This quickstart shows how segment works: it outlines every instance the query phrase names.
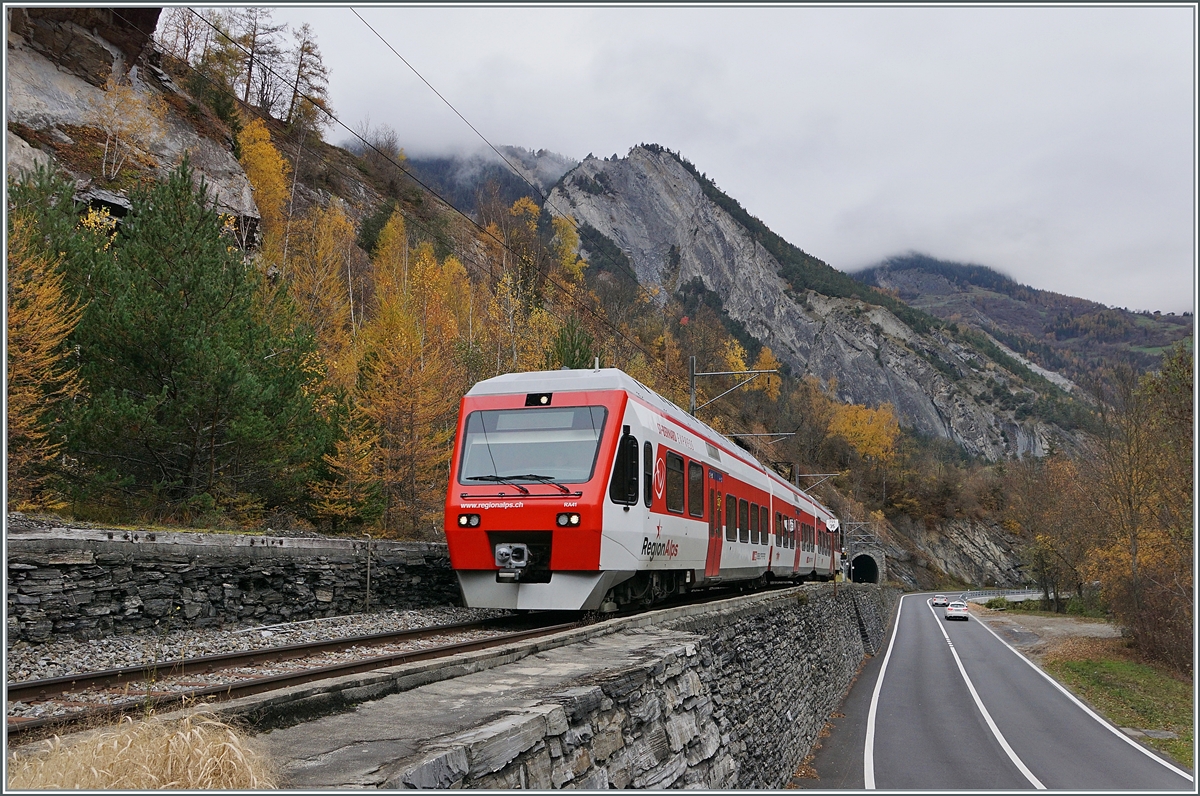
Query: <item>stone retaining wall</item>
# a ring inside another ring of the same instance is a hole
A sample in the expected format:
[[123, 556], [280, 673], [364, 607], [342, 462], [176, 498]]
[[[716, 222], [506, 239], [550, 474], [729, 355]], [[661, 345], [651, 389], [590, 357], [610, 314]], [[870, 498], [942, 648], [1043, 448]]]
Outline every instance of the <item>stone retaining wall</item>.
[[[42, 642], [61, 634], [85, 639], [154, 628], [204, 627], [238, 623], [268, 624], [346, 614], [363, 608], [367, 599], [367, 541], [188, 533], [165, 533], [54, 529], [34, 533], [10, 534], [7, 540], [7, 642]], [[460, 594], [444, 544], [371, 542], [370, 605], [391, 608], [460, 604]]]
[[637, 665], [552, 693], [535, 706], [505, 714], [483, 726], [430, 742], [415, 762], [401, 766], [384, 787], [431, 788], [709, 788], [782, 788], [810, 751], [821, 729], [848, 689], [865, 654], [878, 650], [899, 591], [891, 588], [842, 584], [836, 592], [831, 585], [794, 590], [779, 596], [735, 601], [730, 607], [666, 622], [654, 628], [621, 631], [630, 634], [657, 634], [656, 643]]

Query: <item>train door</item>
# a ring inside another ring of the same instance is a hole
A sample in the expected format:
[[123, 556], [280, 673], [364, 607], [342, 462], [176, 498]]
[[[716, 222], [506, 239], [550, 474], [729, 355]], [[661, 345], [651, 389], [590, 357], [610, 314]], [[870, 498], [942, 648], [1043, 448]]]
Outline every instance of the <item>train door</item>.
[[705, 573], [706, 579], [719, 576], [722, 544], [722, 526], [721, 522], [722, 494], [718, 488], [722, 479], [721, 474], [709, 468], [709, 525], [708, 530], [709, 534]]
[[803, 526], [799, 519], [793, 517], [788, 520], [791, 528], [790, 539], [793, 549], [793, 574], [799, 574], [801, 571], [802, 554], [804, 546], [803, 539]]

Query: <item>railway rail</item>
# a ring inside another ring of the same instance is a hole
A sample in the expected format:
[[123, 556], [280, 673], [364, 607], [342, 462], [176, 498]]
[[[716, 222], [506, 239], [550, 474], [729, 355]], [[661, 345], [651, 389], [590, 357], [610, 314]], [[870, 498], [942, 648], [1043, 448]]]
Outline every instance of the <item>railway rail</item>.
[[[498, 646], [575, 627], [579, 622], [545, 624], [513, 630], [514, 617], [499, 617], [485, 620], [274, 647], [252, 651], [223, 654], [8, 684], [8, 700], [40, 702], [71, 694], [70, 706], [79, 708], [39, 718], [8, 717], [7, 734], [11, 740], [31, 740], [72, 727], [110, 721], [124, 715], [155, 710], [189, 702], [229, 700], [324, 679]], [[172, 680], [224, 670], [254, 668], [309, 658], [326, 653], [410, 642], [473, 631], [487, 631], [494, 635], [430, 647], [403, 649], [368, 657], [359, 657], [329, 665], [305, 667], [281, 674], [233, 678], [216, 685], [170, 690]], [[96, 706], [95, 692], [111, 697], [117, 691], [118, 702]], [[87, 690], [93, 690], [91, 705], [80, 706]], [[135, 697], [119, 699], [136, 685], [140, 694]]]

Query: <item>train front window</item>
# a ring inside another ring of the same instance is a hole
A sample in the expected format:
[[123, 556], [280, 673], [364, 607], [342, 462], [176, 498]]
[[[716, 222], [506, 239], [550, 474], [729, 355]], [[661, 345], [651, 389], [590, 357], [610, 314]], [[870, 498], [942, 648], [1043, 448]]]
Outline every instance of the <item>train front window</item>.
[[466, 420], [459, 476], [459, 483], [477, 485], [499, 477], [519, 483], [541, 483], [548, 479], [561, 483], [584, 483], [592, 479], [608, 409], [598, 406], [521, 409], [483, 410], [471, 413]]

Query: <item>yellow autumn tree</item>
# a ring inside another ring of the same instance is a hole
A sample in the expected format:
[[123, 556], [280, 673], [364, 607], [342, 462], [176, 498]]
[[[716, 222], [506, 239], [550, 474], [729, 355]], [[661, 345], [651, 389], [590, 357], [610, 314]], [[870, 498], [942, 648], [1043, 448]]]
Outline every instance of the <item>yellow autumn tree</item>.
[[334, 454], [324, 454], [323, 459], [330, 472], [330, 477], [313, 485], [313, 509], [318, 518], [328, 523], [335, 531], [343, 531], [372, 523], [382, 515], [382, 501], [380, 480], [376, 472], [375, 450], [378, 443], [378, 436], [351, 401], [348, 409], [344, 435], [336, 444]]
[[355, 377], [355, 352], [352, 345], [353, 319], [351, 314], [350, 271], [351, 257], [355, 244], [355, 230], [340, 201], [334, 197], [326, 208], [314, 207], [293, 225], [284, 273], [301, 320], [313, 330], [327, 368], [327, 377], [332, 387], [348, 389]]
[[402, 229], [390, 222], [381, 238], [374, 265], [376, 306], [361, 335], [363, 351], [359, 372], [358, 404], [378, 435], [375, 464], [382, 488], [383, 506], [382, 525], [386, 532], [410, 538], [434, 538], [440, 523], [459, 397], [467, 386], [454, 350], [460, 333], [452, 301], [466, 275], [461, 263], [452, 257], [440, 263], [428, 243], [405, 255], [396, 234]]
[[875, 410], [858, 404], [842, 404], [836, 408], [828, 428], [829, 435], [843, 437], [861, 456], [883, 463], [890, 461], [895, 454], [895, 444], [899, 434], [899, 426], [890, 404], [885, 403]]
[[[776, 401], [780, 394], [780, 386], [782, 382], [780, 373], [761, 374], [749, 385], [750, 389], [764, 392], [769, 400]], [[763, 346], [751, 370], [778, 370], [782, 364], [778, 361], [769, 347]]]
[[270, 262], [277, 262], [279, 257], [284, 223], [284, 205], [288, 198], [289, 187], [287, 182], [290, 166], [273, 144], [267, 127], [261, 120], [256, 118], [243, 127], [238, 136], [241, 153], [240, 160], [252, 187], [253, 195], [261, 218], [260, 248]]
[[56, 409], [79, 392], [79, 385], [64, 343], [78, 321], [82, 310], [64, 293], [63, 280], [56, 263], [38, 254], [32, 240], [37, 233], [27, 218], [10, 215], [7, 260], [8, 337], [7, 342], [7, 481], [10, 506], [18, 510], [61, 507], [63, 503], [47, 486], [53, 462], [61, 451], [62, 439], [53, 430]]
[[552, 222], [554, 234], [551, 244], [557, 264], [571, 282], [577, 282], [582, 279], [583, 271], [587, 264], [578, 256], [579, 242], [579, 237], [572, 220], [564, 217], [555, 217]]

